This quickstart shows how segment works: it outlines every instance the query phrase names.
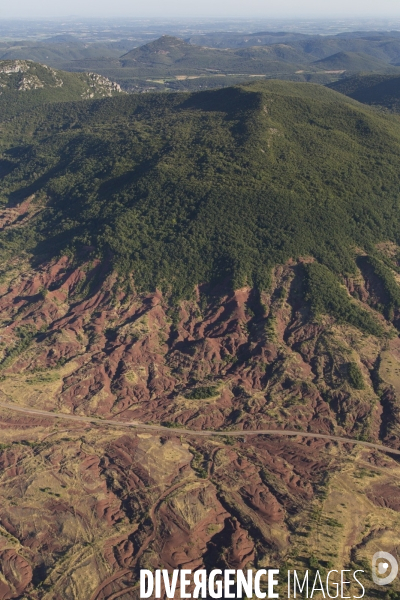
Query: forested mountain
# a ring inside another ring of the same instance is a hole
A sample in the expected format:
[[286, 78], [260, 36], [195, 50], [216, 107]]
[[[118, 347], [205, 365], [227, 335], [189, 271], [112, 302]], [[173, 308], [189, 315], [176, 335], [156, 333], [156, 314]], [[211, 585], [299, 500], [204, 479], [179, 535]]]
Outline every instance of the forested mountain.
[[[121, 95], [109, 98], [39, 104], [13, 114], [0, 111], [0, 432], [0, 465], [3, 476], [0, 492], [0, 598], [137, 600], [139, 569], [223, 568], [252, 569], [281, 565], [281, 596], [286, 595], [286, 570], [361, 569], [369, 597], [379, 597], [380, 588], [367, 577], [371, 556], [378, 546], [394, 553], [400, 544], [398, 487], [400, 439], [400, 123], [397, 116], [375, 110], [324, 86], [272, 81], [196, 93]], [[17, 78], [12, 92], [28, 98], [44, 88], [19, 91]], [[49, 70], [50, 91], [60, 76]]]
[[[30, 131], [29, 143], [19, 145], [18, 152], [4, 150], [11, 172], [2, 182], [3, 198], [21, 199], [36, 192], [47, 199], [37, 218], [13, 234], [13, 245], [33, 249], [44, 240], [57, 252], [73, 244], [87, 243], [106, 255], [111, 250], [117, 269], [137, 271], [136, 282], [141, 288], [171, 286], [179, 293], [189, 293], [197, 283], [232, 277], [235, 286], [268, 284], [267, 274], [275, 263], [310, 253], [338, 273], [349, 274], [355, 269], [353, 243], [363, 246], [388, 239], [396, 242], [400, 227], [396, 201], [398, 188], [399, 124], [376, 115], [334, 92], [319, 86], [273, 82], [191, 95], [124, 96], [104, 102], [59, 105], [34, 111], [20, 125], [21, 140]], [[132, 237], [128, 222], [136, 232]]]
[[229, 69], [234, 72], [247, 71], [271, 70], [272, 69], [278, 70], [282, 65], [274, 67], [270, 65], [270, 61], [288, 62], [293, 68], [296, 62], [301, 62], [297, 52], [285, 45], [268, 46], [237, 51], [213, 49], [189, 44], [183, 40], [169, 36], [164, 36], [159, 39], [144, 46], [137, 48], [122, 56], [121, 61], [123, 66], [134, 66], [129, 64], [133, 61], [137, 67], [159, 69], [169, 67], [179, 68], [184, 72], [201, 71], [205, 69], [217, 71]]
[[330, 70], [342, 70], [348, 73], [371, 72], [397, 72], [397, 67], [390, 65], [379, 59], [363, 53], [349, 52], [340, 52], [319, 60], [312, 63], [316, 66]]

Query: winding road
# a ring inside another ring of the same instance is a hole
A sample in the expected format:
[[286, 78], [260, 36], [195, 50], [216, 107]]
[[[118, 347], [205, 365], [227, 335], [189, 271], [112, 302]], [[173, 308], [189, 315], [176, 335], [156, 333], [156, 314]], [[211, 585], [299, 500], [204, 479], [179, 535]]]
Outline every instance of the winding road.
[[170, 434], [197, 436], [203, 437], [220, 436], [238, 437], [259, 435], [294, 436], [301, 436], [302, 438], [325, 439], [329, 441], [359, 445], [372, 449], [396, 455], [400, 455], [400, 451], [387, 446], [344, 437], [296, 430], [274, 430], [276, 429], [256, 430], [218, 431], [210, 430], [193, 430], [180, 427], [174, 428], [158, 425], [151, 425], [133, 421], [119, 421], [59, 413], [19, 406], [15, 404], [0, 401], [0, 408], [31, 415], [37, 417], [41, 417], [68, 420], [96, 425], [130, 428], [134, 428], [139, 430], [152, 431], [155, 433], [166, 432]]

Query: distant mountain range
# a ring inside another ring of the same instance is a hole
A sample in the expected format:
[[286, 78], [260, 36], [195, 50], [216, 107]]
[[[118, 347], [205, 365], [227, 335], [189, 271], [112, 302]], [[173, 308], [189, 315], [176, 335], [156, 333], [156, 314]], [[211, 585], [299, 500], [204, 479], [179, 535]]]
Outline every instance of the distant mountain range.
[[336, 45], [337, 51], [345, 49], [349, 50], [348, 45], [356, 44], [357, 40], [363, 40], [363, 44], [367, 43], [370, 48], [386, 41], [391, 41], [400, 40], [400, 31], [373, 31], [369, 32], [363, 31], [359, 31], [342, 33], [330, 36], [313, 35], [294, 32], [261, 32], [252, 33], [222, 32], [215, 32], [193, 35], [185, 39], [192, 44], [220, 48], [233, 48], [254, 46], [271, 45], [279, 43], [304, 45], [305, 52], [314, 44], [319, 47], [318, 41], [324, 42], [330, 45]]
[[129, 40], [117, 42], [87, 44], [83, 43], [77, 38], [71, 35], [60, 35], [49, 38], [44, 42], [23, 41], [16, 43], [0, 42], [0, 59], [4, 60], [9, 59], [23, 59], [46, 63], [52, 66], [63, 67], [71, 61], [80, 60], [85, 60], [108, 59], [119, 58], [123, 53], [128, 51], [132, 48], [132, 44]]
[[118, 42], [86, 44], [70, 35], [56, 35], [41, 43], [23, 42], [16, 43], [0, 42], [0, 58], [34, 60], [56, 68], [72, 71], [93, 71], [119, 82], [126, 90], [137, 91], [164, 90], [191, 90], [225, 86], [246, 81], [254, 77], [276, 78], [323, 83], [329, 83], [340, 77], [350, 76], [363, 72], [386, 74], [400, 73], [400, 36], [396, 33], [366, 33], [342, 34], [334, 36], [315, 36], [293, 33], [271, 33], [266, 32], [247, 35], [232, 33], [218, 33], [191, 37], [186, 40], [167, 35], [136, 48], [132, 48], [132, 41], [124, 40]]

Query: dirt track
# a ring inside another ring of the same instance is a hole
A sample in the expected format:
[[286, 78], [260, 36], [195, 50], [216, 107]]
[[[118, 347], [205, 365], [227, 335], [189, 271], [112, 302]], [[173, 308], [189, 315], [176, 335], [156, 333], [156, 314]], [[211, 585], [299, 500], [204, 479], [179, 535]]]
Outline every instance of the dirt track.
[[96, 425], [132, 428], [149, 431], [154, 431], [155, 433], [166, 432], [171, 433], [175, 432], [180, 435], [201, 436], [222, 436], [239, 437], [255, 435], [299, 436], [306, 438], [319, 438], [337, 442], [361, 445], [368, 448], [375, 449], [388, 453], [400, 455], [400, 451], [383, 445], [337, 436], [332, 436], [324, 434], [291, 430], [240, 430], [232, 431], [192, 430], [179, 427], [175, 429], [158, 425], [150, 425], [137, 422], [129, 422], [110, 420], [59, 413], [23, 407], [10, 403], [0, 402], [0, 408], [2, 408], [35, 416], [42, 417], [78, 421]]

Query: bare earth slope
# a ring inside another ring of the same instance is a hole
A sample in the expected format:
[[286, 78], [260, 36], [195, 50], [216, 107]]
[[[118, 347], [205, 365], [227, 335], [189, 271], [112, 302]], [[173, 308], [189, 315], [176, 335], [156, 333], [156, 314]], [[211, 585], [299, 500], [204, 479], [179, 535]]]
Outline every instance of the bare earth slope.
[[[16, 262], [1, 284], [2, 343], [4, 350], [0, 388], [1, 401], [25, 407], [120, 421], [136, 420], [170, 427], [162, 432], [138, 432], [87, 423], [60, 421], [1, 409], [2, 444], [0, 458], [2, 468], [0, 549], [2, 570], [1, 599], [24, 597], [50, 599], [138, 597], [138, 568], [258, 567], [284, 563], [301, 569], [307, 567], [311, 556], [317, 556], [321, 566], [357, 564], [362, 569], [376, 543], [392, 552], [400, 540], [387, 530], [398, 531], [398, 485], [400, 470], [394, 458], [374, 450], [301, 436], [301, 431], [362, 438], [399, 449], [400, 348], [396, 337], [388, 342], [336, 324], [329, 317], [314, 322], [295, 304], [303, 266], [301, 262], [276, 267], [272, 289], [259, 300], [252, 289], [199, 291], [198, 300], [184, 302], [172, 312], [160, 293], [132, 297], [115, 290], [112, 276], [89, 297], [79, 297], [80, 282], [94, 277], [102, 265], [94, 263], [75, 268], [66, 257], [35, 270]], [[298, 437], [195, 438], [180, 434], [179, 428], [236, 431], [267, 428], [298, 430]], [[348, 363], [356, 363], [362, 374], [365, 389], [356, 390], [347, 382]], [[371, 282], [361, 276], [348, 285], [357, 288], [368, 310]], [[34, 327], [38, 335], [21, 347], [21, 328]], [[6, 348], [17, 348], [11, 359]]]

